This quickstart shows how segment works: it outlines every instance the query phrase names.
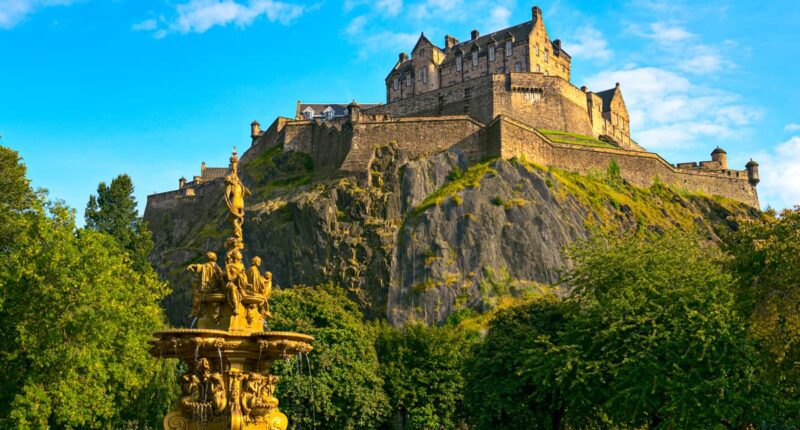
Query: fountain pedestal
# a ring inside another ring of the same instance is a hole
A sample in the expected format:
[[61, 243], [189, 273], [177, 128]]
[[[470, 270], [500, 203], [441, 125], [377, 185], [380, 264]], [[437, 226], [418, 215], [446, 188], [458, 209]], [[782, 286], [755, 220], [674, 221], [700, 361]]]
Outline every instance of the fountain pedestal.
[[265, 318], [270, 316], [268, 299], [271, 293], [271, 273], [259, 273], [260, 258], [254, 257], [251, 261], [251, 267], [247, 270], [242, 262], [244, 207], [244, 196], [250, 193], [239, 180], [237, 173], [238, 159], [235, 150], [231, 159], [231, 172], [225, 177], [226, 187], [225, 199], [234, 233], [226, 242], [225, 270], [217, 266], [215, 253], [207, 253], [207, 263], [190, 265], [188, 269], [194, 274], [192, 315], [197, 318], [198, 329], [169, 329], [156, 332], [149, 342], [151, 355], [162, 358], [176, 358], [184, 362], [189, 370], [180, 377], [181, 395], [177, 405], [164, 419], [164, 430], [287, 430], [288, 418], [278, 409], [279, 401], [275, 395], [278, 377], [269, 373], [274, 362], [310, 352], [313, 337], [299, 333], [276, 331], [264, 331]]

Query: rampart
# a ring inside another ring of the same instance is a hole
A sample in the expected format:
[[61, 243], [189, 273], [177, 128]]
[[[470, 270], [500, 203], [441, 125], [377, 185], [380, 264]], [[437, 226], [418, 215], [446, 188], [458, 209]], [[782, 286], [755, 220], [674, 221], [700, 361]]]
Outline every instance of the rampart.
[[502, 158], [523, 157], [534, 163], [584, 173], [604, 168], [614, 161], [619, 165], [622, 177], [634, 185], [645, 187], [652, 185], [656, 177], [662, 182], [690, 191], [731, 198], [758, 208], [758, 199], [755, 187], [748, 182], [747, 171], [724, 170], [720, 171], [676, 168], [655, 153], [607, 148], [599, 148], [577, 145], [559, 144], [550, 140], [530, 126], [505, 116], [501, 116], [487, 126], [491, 137], [500, 141], [499, 152], [492, 154]]

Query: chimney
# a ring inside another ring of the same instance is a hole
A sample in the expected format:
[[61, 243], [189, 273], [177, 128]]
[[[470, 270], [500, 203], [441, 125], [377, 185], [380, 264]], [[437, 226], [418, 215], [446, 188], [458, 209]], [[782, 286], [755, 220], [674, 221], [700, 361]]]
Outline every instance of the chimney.
[[475, 29], [471, 31], [471, 40], [475, 40], [479, 38], [480, 34], [478, 30], [476, 29]]
[[251, 139], [255, 139], [259, 137], [261, 132], [259, 123], [257, 120], [253, 120], [251, 124]]
[[615, 89], [619, 89], [620, 88], [620, 84], [618, 81], [615, 85]]
[[452, 36], [446, 34], [445, 39], [445, 51], [448, 52], [451, 48], [459, 43], [458, 39]]
[[186, 182], [186, 178], [185, 177], [181, 177], [180, 179], [179, 177], [179, 189], [184, 189], [185, 187]]
[[553, 41], [554, 50], [554, 54], [558, 55], [558, 53], [562, 50], [561, 45], [561, 40], [559, 39], [557, 39]]
[[206, 168], [206, 164], [203, 160], [203, 162], [201, 162], [201, 177], [204, 176], [204, 172]]
[[534, 22], [535, 22], [540, 19], [541, 19], [542, 14], [542, 10], [537, 6], [534, 6], [532, 9], [532, 18]]
[[581, 89], [582, 92], [586, 93], [588, 90], [587, 86], [582, 86]]
[[400, 62], [404, 62], [408, 60], [408, 54], [401, 52], [399, 55], [399, 60]]

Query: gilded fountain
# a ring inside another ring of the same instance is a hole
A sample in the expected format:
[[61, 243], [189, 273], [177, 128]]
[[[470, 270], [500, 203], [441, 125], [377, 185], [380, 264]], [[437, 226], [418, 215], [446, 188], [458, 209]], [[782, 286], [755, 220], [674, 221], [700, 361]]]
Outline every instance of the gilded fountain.
[[279, 400], [274, 396], [278, 377], [270, 373], [273, 362], [310, 352], [313, 337], [300, 333], [264, 330], [264, 320], [271, 317], [269, 302], [272, 289], [272, 276], [269, 271], [261, 272], [261, 258], [253, 257], [250, 261], [250, 267], [246, 268], [243, 259], [244, 242], [243, 231], [245, 209], [244, 198], [251, 193], [238, 178], [238, 158], [235, 148], [230, 161], [230, 171], [224, 178], [226, 188], [224, 198], [232, 231], [231, 237], [226, 240], [224, 267], [219, 266], [216, 253], [208, 252], [203, 263], [189, 265], [187, 269], [192, 275], [192, 315], [196, 318], [197, 328], [164, 330], [156, 332], [150, 343], [152, 355], [163, 358], [179, 358], [189, 370], [180, 377], [181, 396], [176, 406], [164, 419], [164, 430], [287, 430], [288, 418], [278, 409]]

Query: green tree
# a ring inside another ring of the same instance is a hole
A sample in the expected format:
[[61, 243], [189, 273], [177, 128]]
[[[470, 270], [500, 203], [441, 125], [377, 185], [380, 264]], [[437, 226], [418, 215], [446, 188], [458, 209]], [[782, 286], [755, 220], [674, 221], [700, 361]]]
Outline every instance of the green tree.
[[[767, 211], [758, 218], [738, 218], [738, 229], [725, 238], [725, 248], [731, 256], [728, 266], [737, 279], [735, 292], [739, 309], [747, 318], [749, 332], [759, 343], [760, 348], [769, 364], [771, 383], [782, 390], [782, 397], [786, 410], [800, 411], [800, 401], [794, 400], [800, 398], [800, 297], [800, 205], [792, 209], [787, 209], [778, 214], [773, 211]], [[798, 420], [797, 412], [793, 412], [794, 420]]]
[[715, 246], [699, 246], [695, 238], [669, 233], [663, 237], [646, 238], [598, 236], [571, 251], [575, 267], [565, 278], [579, 307], [565, 328], [565, 341], [575, 347], [563, 375], [568, 385], [570, 398], [588, 401], [588, 405], [602, 405], [600, 418], [625, 428], [738, 428], [770, 418], [773, 403], [777, 400], [771, 387], [763, 379], [764, 367], [737, 311], [732, 292], [733, 278], [721, 268], [721, 254]]
[[135, 267], [139, 270], [144, 270], [149, 267], [148, 258], [153, 246], [151, 234], [144, 221], [138, 216], [135, 197], [133, 196], [134, 188], [131, 178], [126, 174], [122, 174], [113, 179], [109, 186], [102, 182], [97, 187], [97, 195], [91, 195], [87, 204], [85, 215], [86, 228], [106, 233], [116, 238], [124, 249], [128, 250]]
[[34, 206], [37, 202], [33, 191], [30, 186], [30, 182], [26, 177], [26, 169], [17, 152], [0, 145], [0, 252], [9, 250], [17, 241], [21, 230], [19, 224], [23, 212]]
[[469, 412], [469, 420], [475, 429], [562, 429], [566, 422], [567, 395], [570, 388], [559, 378], [565, 358], [562, 343], [561, 333], [569, 317], [570, 303], [549, 295], [534, 300], [529, 303], [501, 310], [492, 319], [483, 342], [476, 346], [467, 366], [466, 408]]
[[377, 428], [387, 414], [388, 404], [379, 370], [379, 365], [374, 345], [375, 339], [375, 329], [363, 322], [363, 315], [356, 304], [346, 297], [342, 289], [331, 285], [314, 287], [297, 286], [282, 290], [276, 290], [271, 301], [272, 312], [276, 317], [270, 322], [272, 330], [292, 330], [310, 334], [315, 337], [314, 350], [301, 362], [297, 359], [276, 363], [275, 370], [282, 377], [277, 393], [283, 411], [289, 415], [292, 428], [310, 428], [348, 430]]
[[[120, 427], [126, 420], [154, 426], [174, 393], [173, 367], [156, 361], [147, 352], [147, 341], [154, 330], [163, 326], [164, 320], [158, 302], [166, 293], [166, 287], [149, 272], [138, 272], [131, 268], [128, 253], [109, 235], [93, 231], [77, 231], [74, 222], [74, 213], [61, 205], [46, 202], [41, 192], [38, 196], [21, 198], [18, 207], [9, 211], [3, 208], [3, 215], [15, 228], [14, 243], [0, 250], [0, 366], [0, 427], [20, 429], [35, 428], [97, 428]], [[0, 175], [6, 183], [25, 184], [24, 167], [18, 162], [0, 165]], [[29, 193], [23, 187], [15, 186], [12, 192]]]
[[472, 347], [478, 341], [478, 335], [456, 326], [430, 327], [417, 323], [412, 323], [400, 329], [383, 324], [376, 344], [386, 391], [393, 411], [388, 427], [395, 429], [453, 429], [465, 422], [465, 411], [463, 407], [464, 385], [464, 365]]

